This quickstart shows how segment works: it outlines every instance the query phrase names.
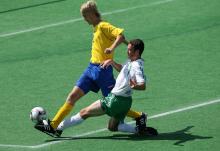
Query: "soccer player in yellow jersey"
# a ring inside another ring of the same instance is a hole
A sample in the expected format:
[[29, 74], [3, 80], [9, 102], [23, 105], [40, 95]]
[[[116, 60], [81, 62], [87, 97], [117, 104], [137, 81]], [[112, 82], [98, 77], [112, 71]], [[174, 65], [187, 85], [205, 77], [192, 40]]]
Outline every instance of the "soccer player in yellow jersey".
[[[65, 117], [65, 116], [69, 114], [75, 104], [81, 97], [85, 95], [90, 91], [97, 92], [101, 89], [103, 96], [107, 96], [111, 91], [115, 84], [115, 80], [113, 74], [113, 70], [112, 66], [103, 69], [101, 66], [104, 61], [109, 59], [113, 59], [114, 53], [115, 48], [122, 43], [128, 44], [123, 34], [123, 29], [115, 27], [109, 23], [102, 20], [100, 14], [98, 10], [95, 1], [90, 0], [81, 5], [80, 13], [88, 24], [93, 26], [93, 37], [91, 55], [90, 63], [83, 73], [71, 92], [69, 94], [66, 101], [62, 107], [58, 111], [54, 118], [46, 123], [39, 123], [35, 125], [35, 128], [50, 135], [56, 135], [56, 131], [57, 127], [60, 123]], [[141, 129], [146, 127], [146, 115], [143, 113], [130, 110], [127, 115], [128, 116], [136, 119], [136, 123], [137, 129]]]

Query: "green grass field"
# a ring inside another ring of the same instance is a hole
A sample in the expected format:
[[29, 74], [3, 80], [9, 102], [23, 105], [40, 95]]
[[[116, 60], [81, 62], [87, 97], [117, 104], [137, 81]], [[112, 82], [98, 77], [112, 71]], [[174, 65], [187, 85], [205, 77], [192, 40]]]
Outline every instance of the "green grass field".
[[[156, 127], [161, 134], [157, 137], [138, 137], [130, 134], [109, 132], [105, 129], [109, 118], [106, 116], [89, 119], [79, 126], [68, 129], [63, 133], [64, 139], [54, 139], [35, 130], [32, 123], [29, 119], [30, 110], [35, 106], [42, 106], [48, 111], [48, 115], [51, 119], [63, 103], [78, 78], [89, 63], [92, 34], [92, 28], [80, 17], [79, 8], [84, 0], [15, 0], [11, 1], [1, 0], [0, 5], [0, 106], [0, 151], [25, 151], [33, 150], [46, 151], [50, 150], [57, 151], [63, 150], [68, 151], [94, 151], [101, 150], [110, 151], [114, 150], [139, 151], [147, 150], [154, 151], [164, 150], [175, 151], [217, 151], [220, 147], [220, 117], [220, 27], [220, 0], [131, 0], [110, 0], [106, 1], [97, 0], [98, 7], [103, 14], [103, 19], [125, 29], [125, 34], [127, 39], [139, 38], [143, 39], [146, 45], [143, 57], [145, 61], [145, 72], [148, 76], [150, 81], [147, 92], [134, 92], [133, 110], [147, 112], [150, 118], [148, 122], [150, 126]], [[75, 114], [81, 109], [101, 97], [101, 94], [90, 93], [78, 102], [70, 114]], [[122, 45], [116, 49], [115, 61], [122, 63], [126, 60], [126, 46]], [[133, 125], [132, 119], [125, 119]]]

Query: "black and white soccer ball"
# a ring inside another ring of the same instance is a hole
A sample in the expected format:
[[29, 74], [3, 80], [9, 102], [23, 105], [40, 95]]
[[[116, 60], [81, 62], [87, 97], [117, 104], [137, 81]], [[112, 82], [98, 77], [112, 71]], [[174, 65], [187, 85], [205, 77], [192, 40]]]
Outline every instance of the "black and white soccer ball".
[[47, 115], [46, 110], [42, 107], [35, 107], [31, 110], [30, 117], [31, 121], [35, 123], [37, 123], [42, 122], [42, 121], [47, 119]]

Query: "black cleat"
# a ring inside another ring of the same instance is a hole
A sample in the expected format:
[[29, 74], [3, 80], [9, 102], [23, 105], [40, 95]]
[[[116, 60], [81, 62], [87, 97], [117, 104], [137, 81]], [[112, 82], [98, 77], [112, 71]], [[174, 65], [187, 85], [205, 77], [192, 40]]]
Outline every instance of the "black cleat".
[[146, 127], [144, 131], [141, 132], [143, 133], [139, 133], [140, 135], [153, 136], [157, 136], [158, 134], [158, 133], [157, 129], [156, 129], [152, 127]]
[[63, 131], [61, 130], [56, 130], [55, 133], [56, 137], [61, 137]]
[[50, 120], [44, 120], [41, 122], [37, 123], [34, 127], [38, 130], [42, 132], [47, 134], [48, 135], [52, 137], [60, 137], [60, 136], [62, 133], [62, 131], [56, 130], [54, 130], [52, 126], [50, 124]]
[[143, 131], [144, 132], [146, 128], [147, 115], [146, 114], [142, 112], [142, 115], [140, 117], [136, 118], [135, 117], [136, 123], [136, 130], [139, 132], [137, 133], [141, 133]]

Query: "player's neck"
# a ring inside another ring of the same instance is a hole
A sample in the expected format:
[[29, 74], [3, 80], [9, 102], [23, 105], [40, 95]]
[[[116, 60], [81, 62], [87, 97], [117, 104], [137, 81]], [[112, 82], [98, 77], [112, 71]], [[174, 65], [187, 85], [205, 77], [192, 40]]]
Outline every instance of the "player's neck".
[[100, 18], [96, 18], [93, 23], [93, 25], [94, 27], [99, 24], [102, 20]]
[[139, 56], [135, 56], [129, 59], [132, 61], [135, 61], [139, 59], [141, 59], [141, 57]]

